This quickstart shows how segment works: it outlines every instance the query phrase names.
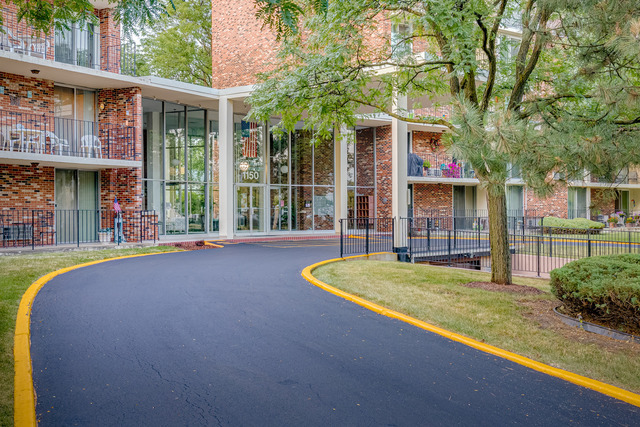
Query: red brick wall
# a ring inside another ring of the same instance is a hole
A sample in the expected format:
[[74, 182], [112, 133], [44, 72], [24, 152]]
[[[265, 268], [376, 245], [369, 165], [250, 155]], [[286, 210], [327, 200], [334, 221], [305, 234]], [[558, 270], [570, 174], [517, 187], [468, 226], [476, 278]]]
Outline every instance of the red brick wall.
[[392, 146], [391, 126], [383, 126], [376, 128], [376, 170], [377, 192], [377, 207], [376, 217], [392, 217], [392, 164], [391, 160]]
[[[123, 89], [105, 89], [98, 92], [99, 115], [98, 119], [100, 123], [106, 123], [135, 126], [135, 141], [131, 142], [135, 146], [136, 160], [141, 159], [142, 141], [142, 98], [140, 88], [127, 88]], [[114, 198], [117, 196], [122, 209], [142, 209], [142, 168], [132, 168], [130, 169], [118, 169], [104, 170], [100, 172], [101, 188], [101, 207], [112, 210]], [[122, 146], [116, 146], [113, 150], [123, 150]]]
[[364, 129], [356, 130], [356, 175], [356, 186], [362, 186], [371, 187], [375, 186], [375, 180], [374, 176], [375, 172], [374, 141], [374, 128], [368, 128]]
[[106, 71], [120, 73], [120, 46], [121, 42], [120, 35], [120, 25], [115, 19], [115, 14], [114, 9], [99, 9], [94, 12], [99, 19], [100, 37], [100, 69]]
[[434, 132], [414, 131], [412, 133], [412, 146], [413, 152], [419, 156], [424, 160], [428, 160], [430, 163], [432, 168], [437, 168], [442, 163], [448, 163], [452, 157], [446, 154], [444, 148], [441, 144], [441, 140], [442, 134]]
[[419, 214], [420, 210], [426, 211], [438, 216], [448, 216], [452, 214], [453, 194], [453, 186], [449, 184], [436, 183], [438, 184], [413, 184], [413, 193], [414, 215]]
[[55, 201], [54, 198], [54, 167], [11, 165], [4, 164], [0, 166], [0, 209], [8, 209], [12, 208], [19, 209], [53, 209]]
[[[49, 115], [53, 115], [54, 101], [54, 85], [53, 81], [46, 80], [0, 72], [0, 86], [4, 86], [4, 94], [0, 95], [0, 110], [4, 112], [10, 111], [15, 112], [20, 112], [26, 114]], [[27, 98], [27, 91], [32, 91], [32, 98]], [[11, 105], [12, 98], [15, 103], [17, 98], [17, 105]]]
[[532, 189], [525, 188], [525, 208], [531, 215], [542, 216], [552, 216], [564, 218], [567, 218], [568, 212], [568, 190], [566, 186], [561, 186], [559, 185], [551, 196], [544, 198], [537, 197]]
[[615, 195], [613, 192], [595, 188], [591, 188], [591, 200], [592, 214], [596, 214], [609, 215], [615, 213]]
[[[103, 89], [98, 92], [98, 120], [100, 124], [107, 124], [118, 125], [117, 127], [109, 126], [101, 127], [101, 138], [107, 138], [106, 129], [115, 130], [117, 136], [110, 139], [109, 153], [111, 157], [122, 158], [128, 160], [140, 160], [142, 151], [142, 97], [140, 88], [127, 88], [123, 89]], [[127, 134], [121, 126], [133, 126], [136, 128]], [[124, 139], [131, 134], [134, 140]], [[131, 150], [135, 147], [135, 151]]]
[[254, 2], [249, 0], [220, 0], [215, 2], [212, 11], [212, 67], [213, 87], [222, 88], [247, 85], [256, 83], [255, 74], [269, 69], [269, 63], [274, 59], [277, 46], [275, 37], [268, 28], [261, 29], [262, 23], [256, 20]]

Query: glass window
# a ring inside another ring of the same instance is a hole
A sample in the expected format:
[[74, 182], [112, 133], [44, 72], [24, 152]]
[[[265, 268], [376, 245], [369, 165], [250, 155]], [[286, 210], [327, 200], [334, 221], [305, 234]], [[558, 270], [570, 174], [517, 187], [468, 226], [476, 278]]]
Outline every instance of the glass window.
[[188, 217], [189, 229], [189, 233], [203, 233], [205, 230], [205, 211], [206, 207], [205, 200], [205, 184], [189, 184], [189, 213]]
[[154, 210], [158, 216], [159, 224], [158, 228], [159, 232], [163, 233], [163, 215], [164, 211], [162, 207], [163, 194], [162, 183], [161, 181], [144, 181], [143, 182], [143, 190], [144, 194], [143, 201], [143, 210]]
[[334, 182], [334, 147], [333, 136], [328, 139], [318, 141], [313, 148], [314, 168], [314, 181], [315, 185], [332, 185]]
[[253, 122], [246, 122], [237, 115], [234, 123], [235, 165], [235, 177], [236, 183], [263, 183], [264, 179], [265, 165], [263, 139], [264, 126]]
[[96, 68], [99, 66], [100, 58], [98, 46], [99, 34], [99, 28], [92, 24], [88, 23], [83, 25], [70, 25], [65, 29], [57, 29], [55, 35], [55, 61], [92, 68]]
[[508, 186], [506, 194], [507, 200], [507, 210], [509, 216], [523, 216], [523, 186]]
[[185, 203], [185, 192], [186, 188], [184, 183], [168, 182], [166, 183], [165, 210], [166, 234], [184, 234], [186, 230]]
[[209, 229], [210, 232], [214, 232], [219, 231], [219, 186], [216, 184], [209, 184], [209, 216], [210, 220]]
[[[209, 120], [209, 163], [208, 167], [209, 181], [217, 183], [219, 182], [219, 126], [217, 120]], [[213, 115], [217, 116], [217, 112], [209, 112], [210, 117]]]
[[273, 133], [273, 127], [270, 133], [270, 183], [284, 185], [288, 184], [289, 170], [289, 142], [288, 133]]
[[304, 130], [297, 130], [291, 134], [291, 138], [291, 185], [313, 185], [313, 148], [311, 144], [311, 132]]
[[355, 164], [356, 160], [356, 138], [360, 131], [356, 132], [352, 132], [350, 131], [347, 135], [343, 135], [343, 137], [347, 138], [346, 144], [347, 150], [347, 186], [356, 186], [355, 180], [356, 176]]
[[143, 141], [144, 163], [144, 179], [163, 179], [162, 172], [163, 172], [162, 143], [164, 130], [163, 109], [163, 102], [146, 99], [143, 99]]
[[295, 230], [304, 231], [313, 229], [313, 187], [307, 186], [308, 187], [292, 186], [291, 189], [291, 230]]
[[331, 187], [315, 187], [313, 207], [314, 219], [314, 230], [332, 230], [334, 227], [334, 189]]
[[355, 159], [357, 176], [356, 177], [356, 183], [358, 187], [369, 186], [375, 186], [375, 180], [374, 143], [373, 138], [374, 132], [372, 128], [368, 128], [358, 132], [355, 146], [356, 154]]
[[205, 182], [205, 170], [205, 114], [204, 110], [188, 111], [188, 133], [187, 137], [188, 155], [188, 175], [187, 179], [192, 182]]
[[270, 188], [270, 229], [273, 230], [284, 231], [289, 230], [289, 206], [288, 187], [286, 186], [279, 187], [278, 185]]
[[184, 107], [176, 104], [165, 103], [166, 117], [166, 128], [165, 137], [166, 151], [165, 158], [167, 163], [165, 167], [168, 172], [164, 175], [170, 180], [182, 181], [185, 180], [185, 114]]

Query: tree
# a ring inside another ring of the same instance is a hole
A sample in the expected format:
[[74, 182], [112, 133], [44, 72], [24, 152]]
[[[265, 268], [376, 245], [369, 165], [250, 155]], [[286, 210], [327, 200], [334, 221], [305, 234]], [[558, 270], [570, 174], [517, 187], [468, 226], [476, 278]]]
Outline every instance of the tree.
[[[640, 125], [640, 4], [635, 0], [360, 0], [323, 2], [308, 0], [256, 0], [259, 16], [281, 39], [276, 68], [262, 76], [262, 83], [250, 98], [253, 118], [265, 119], [276, 114], [282, 117], [282, 126], [288, 128], [304, 117], [305, 126], [326, 134], [338, 124], [354, 125], [357, 112], [381, 112], [407, 122], [438, 124], [447, 126], [446, 142], [455, 156], [471, 163], [482, 186], [487, 187], [493, 282], [511, 284], [505, 186], [512, 166], [519, 167], [526, 184], [541, 195], [549, 194], [558, 183], [550, 178], [558, 171], [565, 181], [581, 177], [585, 173], [612, 177], [627, 164], [640, 163], [638, 140]], [[407, 110], [391, 108], [397, 94], [416, 99], [449, 97], [455, 113], [452, 120], [411, 114], [421, 103], [413, 102]], [[381, 29], [383, 23], [408, 23], [393, 39]], [[512, 38], [503, 28], [518, 26], [522, 35]]]
[[[94, 7], [89, 0], [6, 0], [6, 4], [14, 4], [18, 10], [17, 15], [19, 21], [24, 21], [28, 25], [40, 32], [48, 33], [52, 28], [68, 28], [69, 23], [84, 22], [97, 23], [97, 18], [93, 13]], [[166, 4], [156, 0], [109, 0], [116, 11], [116, 16], [126, 29], [136, 28], [151, 22], [166, 12], [168, 3], [169, 9], [173, 8], [173, 1], [169, 0]], [[0, 11], [0, 24], [3, 24], [3, 15]]]
[[142, 39], [142, 50], [140, 63], [143, 69], [142, 74], [148, 73], [162, 77], [212, 87], [211, 24], [211, 2], [207, 0], [187, 0], [176, 2], [174, 11], [157, 19], [149, 28], [148, 35]]

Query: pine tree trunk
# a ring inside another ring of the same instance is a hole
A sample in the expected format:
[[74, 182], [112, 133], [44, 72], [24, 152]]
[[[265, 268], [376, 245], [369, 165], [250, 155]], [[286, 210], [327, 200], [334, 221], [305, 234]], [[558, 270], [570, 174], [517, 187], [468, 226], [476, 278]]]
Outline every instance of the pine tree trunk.
[[509, 246], [508, 221], [506, 205], [506, 194], [504, 185], [495, 185], [489, 189], [487, 197], [489, 220], [489, 232], [491, 256], [491, 261], [492, 281], [499, 284], [512, 284], [510, 247]]

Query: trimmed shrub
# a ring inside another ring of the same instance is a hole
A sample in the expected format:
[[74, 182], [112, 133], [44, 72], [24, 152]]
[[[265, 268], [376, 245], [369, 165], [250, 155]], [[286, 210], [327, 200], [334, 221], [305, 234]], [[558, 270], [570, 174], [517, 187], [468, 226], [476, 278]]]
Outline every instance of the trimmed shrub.
[[562, 234], [586, 234], [588, 229], [593, 233], [598, 233], [606, 226], [602, 223], [589, 220], [585, 218], [565, 219], [554, 217], [545, 217], [542, 221], [543, 231], [547, 233]]
[[640, 333], [640, 254], [622, 254], [585, 258], [571, 262], [562, 267], [552, 271], [550, 284], [553, 293], [565, 306], [569, 312], [575, 315], [579, 314], [586, 320], [592, 320], [623, 331], [636, 334]]

